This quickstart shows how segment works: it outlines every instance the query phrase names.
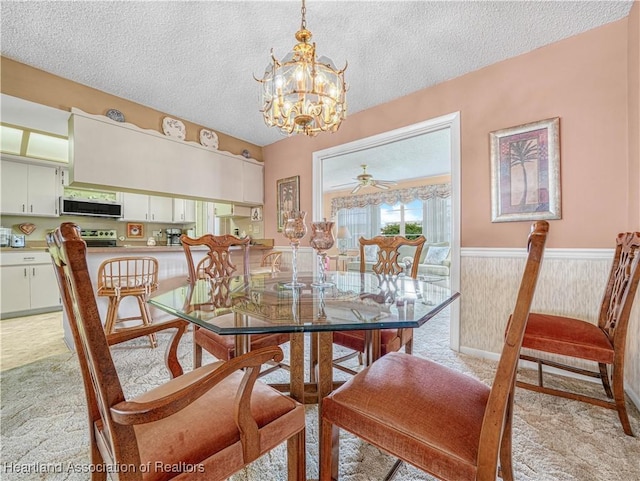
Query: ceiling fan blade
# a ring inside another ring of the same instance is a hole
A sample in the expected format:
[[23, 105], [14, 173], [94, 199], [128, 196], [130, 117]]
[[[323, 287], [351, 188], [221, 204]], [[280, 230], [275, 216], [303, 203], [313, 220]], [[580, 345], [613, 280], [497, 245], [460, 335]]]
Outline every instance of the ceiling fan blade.
[[374, 183], [373, 186], [374, 187], [385, 190], [388, 190], [390, 187], [387, 185], [379, 183]]
[[351, 194], [355, 194], [356, 193], [361, 189], [362, 185], [360, 184], [358, 184], [351, 192]]
[[384, 180], [376, 180], [377, 183], [382, 184], [393, 185], [397, 185], [397, 183], [396, 181]]
[[352, 186], [357, 183], [353, 182], [350, 182], [350, 183], [341, 184], [330, 186], [333, 188], [345, 187], [350, 186]]

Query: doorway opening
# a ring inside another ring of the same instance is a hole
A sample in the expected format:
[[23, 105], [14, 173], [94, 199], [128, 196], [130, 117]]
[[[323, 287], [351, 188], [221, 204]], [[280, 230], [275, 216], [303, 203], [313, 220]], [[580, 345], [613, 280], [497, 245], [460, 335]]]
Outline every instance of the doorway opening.
[[[339, 195], [344, 199], [351, 195], [362, 195], [367, 192], [392, 190], [396, 187], [409, 188], [439, 182], [442, 178], [447, 179], [450, 184], [449, 240], [451, 253], [449, 287], [458, 292], [460, 284], [460, 113], [456, 112], [398, 129], [333, 147], [313, 153], [313, 219], [331, 218], [340, 202], [335, 202], [332, 209], [331, 197]], [[460, 331], [459, 302], [450, 306], [450, 347], [458, 352]], [[366, 171], [374, 180], [379, 179], [387, 183], [388, 189], [368, 185], [356, 190], [363, 164], [367, 166]]]

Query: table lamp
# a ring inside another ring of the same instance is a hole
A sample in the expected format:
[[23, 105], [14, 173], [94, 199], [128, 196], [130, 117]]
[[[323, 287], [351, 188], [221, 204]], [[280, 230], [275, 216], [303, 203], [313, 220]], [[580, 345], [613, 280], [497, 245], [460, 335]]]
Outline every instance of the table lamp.
[[351, 238], [350, 232], [347, 226], [339, 226], [336, 237], [338, 240], [338, 247], [340, 255], [346, 255], [347, 249], [347, 240]]

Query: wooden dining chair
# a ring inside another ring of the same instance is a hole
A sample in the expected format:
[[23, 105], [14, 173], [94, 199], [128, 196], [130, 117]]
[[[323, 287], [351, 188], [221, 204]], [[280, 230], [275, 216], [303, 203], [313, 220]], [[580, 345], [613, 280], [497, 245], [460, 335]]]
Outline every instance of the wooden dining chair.
[[[236, 273], [238, 267], [232, 261], [233, 254], [238, 250], [242, 261], [242, 275], [248, 276], [250, 271], [249, 260], [249, 238], [241, 239], [231, 235], [217, 236], [209, 233], [197, 238], [192, 238], [184, 234], [180, 238], [185, 253], [190, 280], [204, 279], [221, 280], [227, 279]], [[194, 366], [199, 367], [202, 363], [202, 348], [220, 360], [229, 360], [236, 356], [235, 336], [229, 335], [222, 335], [194, 325]], [[254, 334], [250, 337], [250, 350], [270, 346], [279, 346], [289, 341], [289, 334], [284, 333]], [[285, 363], [277, 363], [261, 373], [262, 376], [278, 368], [289, 368]], [[203, 255], [200, 251], [191, 248], [201, 246], [208, 248]], [[215, 291], [224, 294], [224, 285]], [[234, 316], [233, 312], [225, 315]]]
[[[303, 406], [265, 384], [255, 382], [262, 364], [268, 360], [280, 360], [283, 352], [277, 347], [260, 349], [226, 362], [216, 362], [183, 375], [174, 350], [186, 326], [185, 320], [139, 327], [139, 336], [171, 327], [177, 330], [169, 353], [175, 362], [172, 380], [132, 399], [125, 398], [101, 322], [86, 259], [86, 243], [81, 239], [79, 226], [64, 222], [57, 230], [46, 236], [64, 305], [72, 332], [83, 379], [88, 411], [91, 465], [104, 468], [91, 471], [91, 480], [106, 480], [108, 468], [118, 473], [119, 481], [137, 480], [156, 481], [177, 478], [187, 480], [223, 480], [287, 440], [288, 481], [301, 481], [305, 479], [305, 416]], [[133, 329], [125, 333], [131, 337]]]
[[384, 356], [357, 374], [323, 400], [320, 448], [320, 481], [338, 480], [339, 441], [339, 429], [344, 429], [398, 458], [398, 463], [404, 461], [440, 479], [454, 481], [470, 480], [487, 481], [496, 479], [499, 462], [502, 479], [512, 481], [511, 436], [514, 383], [520, 348], [541, 265], [548, 229], [547, 221], [534, 222], [528, 241], [529, 251], [510, 325], [491, 387], [472, 377], [432, 361], [398, 352]]
[[[523, 341], [523, 347], [537, 351], [531, 354], [521, 354], [521, 359], [537, 363], [538, 371], [538, 385], [518, 380], [517, 386], [530, 390], [581, 401], [611, 409], [616, 410], [624, 431], [629, 437], [633, 435], [626, 408], [624, 385], [624, 369], [627, 334], [631, 311], [640, 279], [640, 232], [628, 232], [617, 235], [614, 257], [599, 312], [597, 324], [575, 318], [549, 314], [531, 313]], [[600, 379], [609, 400], [583, 394], [545, 386], [543, 382], [543, 365], [579, 374]], [[598, 370], [580, 368], [575, 365], [569, 365], [567, 361], [559, 362], [544, 357], [545, 353], [566, 356], [571, 359], [598, 363]]]
[[[426, 239], [422, 235], [412, 240], [399, 236], [388, 237], [384, 236], [377, 236], [370, 239], [360, 238], [360, 272], [364, 273], [366, 269], [366, 257], [365, 252], [368, 245], [377, 248], [376, 261], [372, 268], [373, 272], [379, 275], [396, 275], [400, 273], [404, 273], [412, 278], [416, 278], [421, 254]], [[335, 331], [333, 337], [333, 343], [353, 351], [334, 360], [334, 368], [352, 374], [357, 372], [341, 364], [357, 355], [362, 365], [362, 355], [366, 353], [366, 340], [367, 332], [363, 330], [351, 330], [347, 331]], [[409, 328], [385, 329], [381, 331], [381, 349], [380, 354], [384, 355], [389, 352], [397, 351], [404, 347], [406, 353], [411, 354], [413, 342], [413, 330]], [[401, 264], [402, 254], [400, 249], [404, 246], [415, 249], [411, 257], [413, 261], [407, 273], [405, 263]], [[367, 363], [371, 356], [367, 355]]]

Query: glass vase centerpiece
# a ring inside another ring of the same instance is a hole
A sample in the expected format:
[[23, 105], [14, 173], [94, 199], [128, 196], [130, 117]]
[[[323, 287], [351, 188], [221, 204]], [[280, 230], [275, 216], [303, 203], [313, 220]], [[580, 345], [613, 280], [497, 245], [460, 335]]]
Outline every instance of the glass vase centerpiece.
[[326, 263], [327, 257], [326, 250], [330, 249], [334, 244], [335, 241], [333, 231], [334, 222], [324, 220], [322, 222], [312, 222], [312, 231], [310, 241], [310, 245], [318, 252], [318, 280], [312, 283], [311, 286], [321, 288], [326, 287], [330, 287], [334, 285], [333, 283], [326, 280]]
[[284, 213], [285, 218], [286, 220], [283, 231], [284, 236], [289, 239], [292, 250], [292, 281], [283, 286], [290, 288], [296, 288], [303, 287], [306, 285], [297, 280], [298, 271], [297, 266], [297, 253], [300, 240], [307, 234], [307, 229], [305, 222], [306, 212], [302, 211], [293, 210]]

